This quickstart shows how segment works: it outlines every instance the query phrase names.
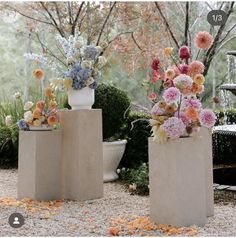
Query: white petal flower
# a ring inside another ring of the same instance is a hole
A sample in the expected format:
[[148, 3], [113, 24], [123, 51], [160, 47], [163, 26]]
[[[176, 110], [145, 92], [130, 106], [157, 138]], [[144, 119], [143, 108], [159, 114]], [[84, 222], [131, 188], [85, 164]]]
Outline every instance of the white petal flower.
[[5, 119], [5, 122], [6, 126], [9, 126], [13, 124], [12, 116], [11, 115], [7, 115]]
[[24, 113], [24, 120], [27, 122], [31, 122], [33, 119], [33, 115], [31, 111], [28, 111]]
[[21, 97], [21, 93], [20, 92], [16, 92], [14, 95], [15, 100], [16, 99], [20, 99]]
[[26, 111], [30, 110], [33, 106], [34, 105], [33, 102], [29, 101], [27, 102], [26, 102], [24, 106], [24, 110]]
[[117, 169], [117, 174], [118, 174], [122, 171], [120, 169]]

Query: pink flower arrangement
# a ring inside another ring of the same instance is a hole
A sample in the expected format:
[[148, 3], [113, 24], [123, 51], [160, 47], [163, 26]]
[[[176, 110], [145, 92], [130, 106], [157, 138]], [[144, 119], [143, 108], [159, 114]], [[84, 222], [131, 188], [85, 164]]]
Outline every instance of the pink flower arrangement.
[[198, 32], [195, 37], [195, 44], [197, 48], [204, 49], [208, 49], [212, 46], [213, 42], [213, 37], [208, 32], [204, 31], [202, 32]]
[[171, 138], [172, 139], [176, 139], [180, 137], [184, 133], [186, 125], [182, 122], [182, 120], [176, 117], [171, 117], [165, 121], [163, 125], [163, 129], [165, 130], [167, 137]]
[[[204, 91], [204, 80], [205, 82], [204, 74], [205, 66], [201, 61], [197, 60], [190, 61], [190, 49], [186, 46], [182, 46], [179, 51], [179, 59], [174, 58], [171, 54], [173, 65], [161, 64], [158, 59], [154, 59], [151, 66], [152, 70], [151, 78], [155, 78], [160, 79], [161, 89], [164, 89], [163, 95], [154, 95], [155, 90], [157, 89], [157, 85], [153, 85], [153, 83], [149, 82], [151, 92], [148, 94], [151, 101], [156, 103], [151, 110], [152, 120], [151, 118], [152, 134], [155, 140], [162, 142], [166, 141], [169, 139], [175, 139], [186, 135], [190, 136], [194, 133], [198, 132], [201, 126], [208, 128], [210, 128], [215, 125], [216, 117], [212, 110], [208, 109], [203, 109], [201, 102], [198, 95]], [[200, 49], [208, 49], [213, 44], [213, 38], [208, 32], [199, 32], [195, 38], [195, 45]]]
[[180, 96], [181, 94], [179, 89], [175, 87], [171, 87], [167, 89], [166, 89], [163, 95], [163, 99], [164, 99], [166, 103], [172, 103], [177, 102], [180, 98]]
[[214, 125], [216, 121], [216, 117], [212, 110], [208, 109], [203, 109], [205, 110], [202, 110], [199, 117], [201, 124], [206, 127], [209, 128], [213, 126], [214, 126]]

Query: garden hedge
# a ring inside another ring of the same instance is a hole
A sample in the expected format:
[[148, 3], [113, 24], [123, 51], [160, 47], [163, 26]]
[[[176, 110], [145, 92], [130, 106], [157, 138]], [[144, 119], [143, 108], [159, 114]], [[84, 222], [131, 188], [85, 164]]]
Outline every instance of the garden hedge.
[[[133, 168], [135, 168], [139, 166], [143, 163], [149, 162], [148, 161], [148, 138], [151, 134], [150, 132], [151, 128], [149, 125], [148, 119], [150, 119], [150, 116], [144, 113], [132, 111], [132, 113], [131, 111], [126, 119], [127, 125], [127, 126], [123, 132], [126, 137], [128, 141], [125, 152], [120, 164], [120, 167]], [[132, 126], [132, 121], [133, 123], [133, 129]]]

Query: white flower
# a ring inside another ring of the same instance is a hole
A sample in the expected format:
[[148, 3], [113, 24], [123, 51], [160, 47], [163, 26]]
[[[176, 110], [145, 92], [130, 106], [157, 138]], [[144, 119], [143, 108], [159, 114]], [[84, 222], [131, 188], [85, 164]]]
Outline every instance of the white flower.
[[21, 97], [21, 93], [20, 92], [16, 92], [14, 95], [15, 100], [16, 99], [20, 99]]
[[53, 78], [55, 79], [50, 79], [50, 85], [54, 91], [59, 89], [60, 91], [63, 87], [63, 79], [61, 78]]
[[120, 169], [117, 169], [117, 174], [118, 174], [122, 171]]
[[5, 119], [5, 122], [6, 126], [9, 126], [13, 124], [12, 116], [11, 115], [7, 115]]
[[94, 80], [91, 76], [90, 78], [86, 80], [86, 86], [90, 86], [94, 81]]
[[120, 170], [125, 171], [127, 169], [124, 167]]
[[77, 41], [76, 43], [75, 41], [75, 48], [79, 49], [79, 47], [80, 49], [83, 45], [81, 41]]
[[24, 110], [27, 111], [31, 109], [34, 104], [32, 103], [34, 102], [29, 101], [27, 102], [26, 102], [24, 106]]
[[92, 62], [88, 60], [84, 60], [84, 62], [83, 60], [81, 64], [82, 68], [91, 68], [92, 66]]
[[24, 113], [24, 120], [27, 122], [31, 122], [33, 119], [33, 115], [31, 111], [28, 111]]
[[146, 163], [143, 163], [143, 166], [146, 166]]
[[102, 47], [100, 46], [96, 46], [97, 49], [99, 53], [102, 51]]
[[67, 60], [67, 64], [70, 65], [68, 64], [73, 64], [75, 61], [76, 60], [72, 57], [68, 57]]

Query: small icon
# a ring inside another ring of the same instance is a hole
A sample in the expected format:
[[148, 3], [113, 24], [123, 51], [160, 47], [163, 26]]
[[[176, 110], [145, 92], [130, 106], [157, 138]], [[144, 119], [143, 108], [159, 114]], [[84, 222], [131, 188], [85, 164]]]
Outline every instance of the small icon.
[[19, 228], [23, 226], [24, 224], [24, 216], [23, 218], [22, 214], [18, 213], [15, 213], [11, 214], [8, 221], [10, 226], [14, 228]]
[[227, 20], [227, 15], [225, 11], [221, 10], [213, 10], [209, 12], [207, 16], [207, 21], [213, 26], [220, 26], [225, 24]]

